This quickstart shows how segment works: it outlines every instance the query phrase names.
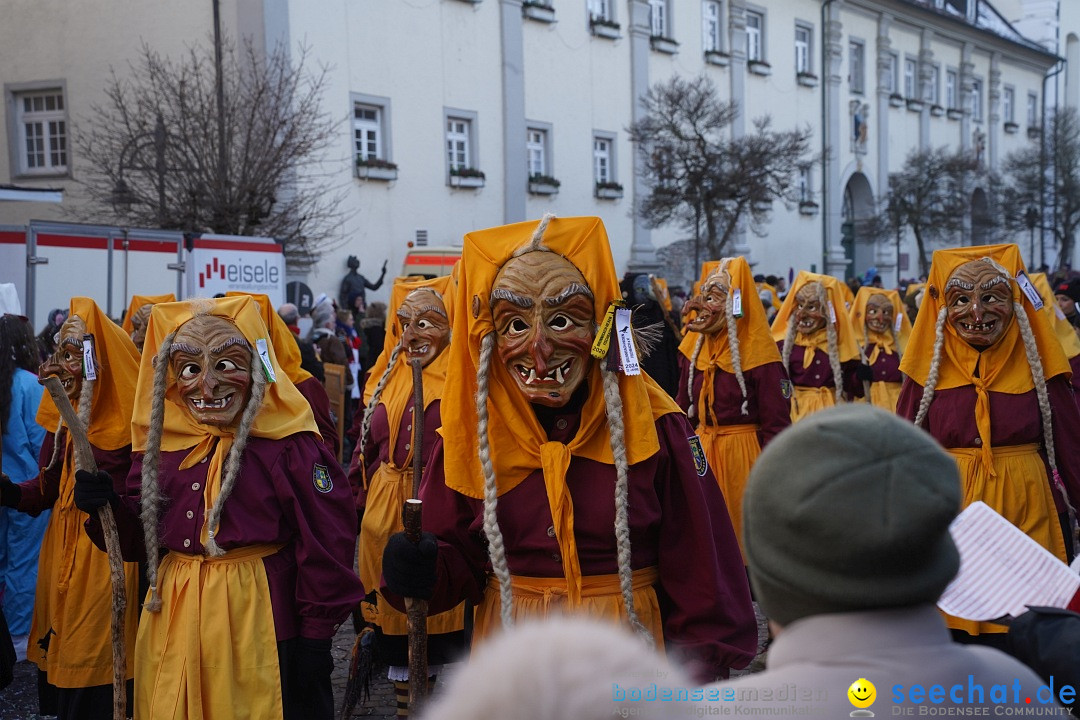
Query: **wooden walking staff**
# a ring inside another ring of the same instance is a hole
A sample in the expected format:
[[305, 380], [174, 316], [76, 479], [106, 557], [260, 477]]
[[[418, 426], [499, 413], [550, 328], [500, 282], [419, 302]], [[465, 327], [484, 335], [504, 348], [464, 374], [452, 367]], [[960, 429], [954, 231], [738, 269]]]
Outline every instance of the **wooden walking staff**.
[[[428, 692], [427, 639], [427, 628], [428, 600], [406, 597], [404, 601], [406, 609], [408, 634], [409, 680], [409, 699], [410, 715], [418, 710]], [[411, 361], [413, 381], [413, 436], [412, 440], [413, 462], [413, 484], [411, 498], [405, 502], [402, 513], [405, 536], [415, 544], [420, 544], [422, 531], [422, 501], [417, 498], [422, 475], [423, 464], [424, 403], [421, 360]]]
[[[115, 518], [111, 507], [107, 504], [98, 509], [98, 516], [103, 532], [109, 562], [112, 593], [112, 615], [111, 619], [113, 666], [113, 720], [126, 720], [126, 659], [124, 637], [124, 615], [126, 607], [126, 589], [122, 557]], [[73, 444], [75, 469], [94, 473], [98, 471], [87, 433], [71, 404], [59, 379], [54, 376], [43, 379], [43, 385], [50, 395], [68, 429]]]

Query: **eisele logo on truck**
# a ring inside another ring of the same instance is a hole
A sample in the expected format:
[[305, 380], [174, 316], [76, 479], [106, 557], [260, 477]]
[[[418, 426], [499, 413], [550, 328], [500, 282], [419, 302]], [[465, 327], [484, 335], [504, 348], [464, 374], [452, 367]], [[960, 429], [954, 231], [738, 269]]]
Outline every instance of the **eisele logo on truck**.
[[250, 262], [238, 257], [228, 258], [213, 257], [198, 274], [198, 287], [204, 290], [208, 284], [214, 285], [217, 280], [228, 282], [232, 289], [265, 291], [268, 287], [276, 287], [281, 281], [281, 269], [278, 263], [273, 263], [268, 259], [261, 262]]

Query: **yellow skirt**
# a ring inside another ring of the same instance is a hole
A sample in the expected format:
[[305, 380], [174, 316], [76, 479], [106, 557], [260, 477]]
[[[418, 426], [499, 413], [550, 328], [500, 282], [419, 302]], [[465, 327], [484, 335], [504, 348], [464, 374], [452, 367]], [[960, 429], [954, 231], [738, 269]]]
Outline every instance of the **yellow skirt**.
[[231, 550], [219, 558], [169, 552], [162, 561], [157, 575], [163, 608], [158, 613], [144, 612], [139, 629], [136, 652], [135, 720], [271, 720], [283, 718], [282, 692], [274, 621], [267, 577], [262, 559], [277, 552], [281, 545], [257, 545]]
[[762, 451], [757, 436], [759, 426], [755, 424], [713, 426], [702, 425], [697, 428], [706, 458], [715, 475], [724, 497], [730, 519], [742, 551], [742, 499], [750, 469]]
[[902, 384], [898, 382], [875, 381], [870, 384], [870, 401], [873, 406], [881, 408], [895, 414]]
[[[569, 606], [564, 578], [541, 578], [518, 576], [511, 576], [513, 596], [512, 618], [517, 622], [563, 614], [574, 614], [609, 620], [616, 624], [628, 626], [628, 617], [620, 588], [618, 574], [582, 577], [582, 605], [576, 609]], [[641, 624], [653, 635], [656, 648], [662, 652], [664, 646], [662, 619], [654, 586], [660, 577], [655, 566], [633, 571], [632, 582], [634, 606]], [[476, 610], [473, 643], [474, 650], [482, 639], [502, 629], [499, 581], [490, 574], [483, 598]]]
[[791, 419], [793, 423], [815, 412], [835, 405], [835, 389], [830, 387], [810, 387], [794, 385], [794, 395], [791, 410]]
[[[49, 520], [40, 551], [38, 577], [26, 658], [47, 674], [49, 683], [64, 688], [78, 688], [112, 684], [111, 610], [112, 596], [108, 555], [94, 545], [84, 531], [83, 525], [88, 515], [71, 505], [63, 506], [58, 502]], [[133, 678], [134, 667], [132, 647], [138, 623], [138, 566], [134, 563], [123, 563], [127, 598], [125, 615], [126, 675]], [[48, 651], [42, 650], [37, 642], [48, 637]]]
[[[411, 494], [413, 473], [411, 467], [402, 469], [384, 462], [374, 473], [370, 481], [358, 548], [358, 568], [362, 583], [367, 590], [377, 589], [381, 586], [382, 556], [390, 535], [402, 531], [402, 507]], [[387, 635], [407, 635], [407, 617], [387, 603], [380, 594], [375, 605], [363, 603], [364, 620], [377, 624]], [[455, 608], [429, 617], [427, 623], [429, 635], [463, 630], [464, 625], [464, 603]]]
[[[1045, 467], [1036, 444], [997, 447], [993, 449], [993, 469], [996, 476], [992, 476], [982, 461], [981, 449], [974, 448], [947, 449], [956, 460], [962, 481], [963, 508], [980, 499], [1026, 534], [1064, 562], [1066, 558], [1065, 544]], [[1008, 632], [1007, 626], [970, 621], [946, 615], [947, 626], [972, 634]]]

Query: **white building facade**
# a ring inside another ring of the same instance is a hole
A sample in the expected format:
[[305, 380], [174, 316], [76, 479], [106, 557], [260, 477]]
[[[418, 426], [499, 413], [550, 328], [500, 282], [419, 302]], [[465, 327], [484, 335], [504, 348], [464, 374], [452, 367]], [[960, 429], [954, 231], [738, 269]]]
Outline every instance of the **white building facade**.
[[[874, 213], [887, 190], [889, 173], [899, 170], [910, 151], [943, 146], [972, 153], [993, 170], [1008, 153], [1036, 141], [1043, 117], [1044, 77], [1057, 66], [1057, 55], [1026, 39], [984, 0], [220, 0], [225, 34], [252, 38], [260, 46], [308, 47], [311, 59], [330, 68], [322, 106], [340, 121], [338, 141], [318, 169], [347, 191], [344, 212], [349, 219], [337, 243], [304, 279], [317, 292], [336, 293], [347, 255], [358, 255], [369, 279], [386, 258], [392, 276], [401, 265], [410, 242], [458, 246], [465, 231], [542, 216], [600, 215], [607, 226], [618, 268], [655, 269], [657, 249], [686, 236], [679, 227], [647, 228], [633, 216], [634, 199], [646, 191], [626, 129], [641, 113], [637, 100], [650, 86], [676, 76], [704, 75], [743, 110], [731, 132], [750, 132], [754, 118], [770, 114], [774, 128], [808, 127], [824, 161], [806, 169], [799, 204], [774, 206], [762, 237], [744, 229], [731, 252], [748, 255], [757, 272], [780, 274], [804, 268], [845, 276], [876, 267], [888, 285], [918, 273], [912, 241], [864, 242], [859, 222]], [[0, 143], [0, 183], [66, 188], [65, 205], [80, 202], [71, 182], [81, 170], [69, 136], [101, 96], [111, 66], [122, 75], [142, 41], [164, 54], [179, 54], [187, 44], [211, 41], [211, 3], [119, 0], [89, 8], [53, 0], [16, 0], [0, 30], [0, 63], [7, 143]], [[960, 241], [977, 244], [987, 236], [980, 218], [993, 200], [983, 188], [971, 187], [975, 210]], [[20, 224], [45, 214], [39, 207], [10, 202], [0, 208], [0, 224]], [[1080, 27], [1080, 18], [1063, 13], [1055, 28]], [[1025, 0], [1001, 0], [1020, 21]], [[1062, 76], [1078, 77], [1072, 64]]]

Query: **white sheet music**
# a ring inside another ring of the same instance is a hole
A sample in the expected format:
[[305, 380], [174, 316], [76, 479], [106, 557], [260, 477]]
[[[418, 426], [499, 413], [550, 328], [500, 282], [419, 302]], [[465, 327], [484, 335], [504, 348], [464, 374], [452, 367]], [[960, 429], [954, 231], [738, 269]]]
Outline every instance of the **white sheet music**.
[[1015, 617], [1025, 612], [1028, 605], [1064, 607], [1080, 587], [1080, 577], [1064, 563], [982, 502], [974, 502], [950, 523], [950, 532], [959, 550], [961, 561], [960, 571], [938, 601], [938, 607], [945, 612], [958, 617], [978, 621], [990, 620], [1008, 615]]

